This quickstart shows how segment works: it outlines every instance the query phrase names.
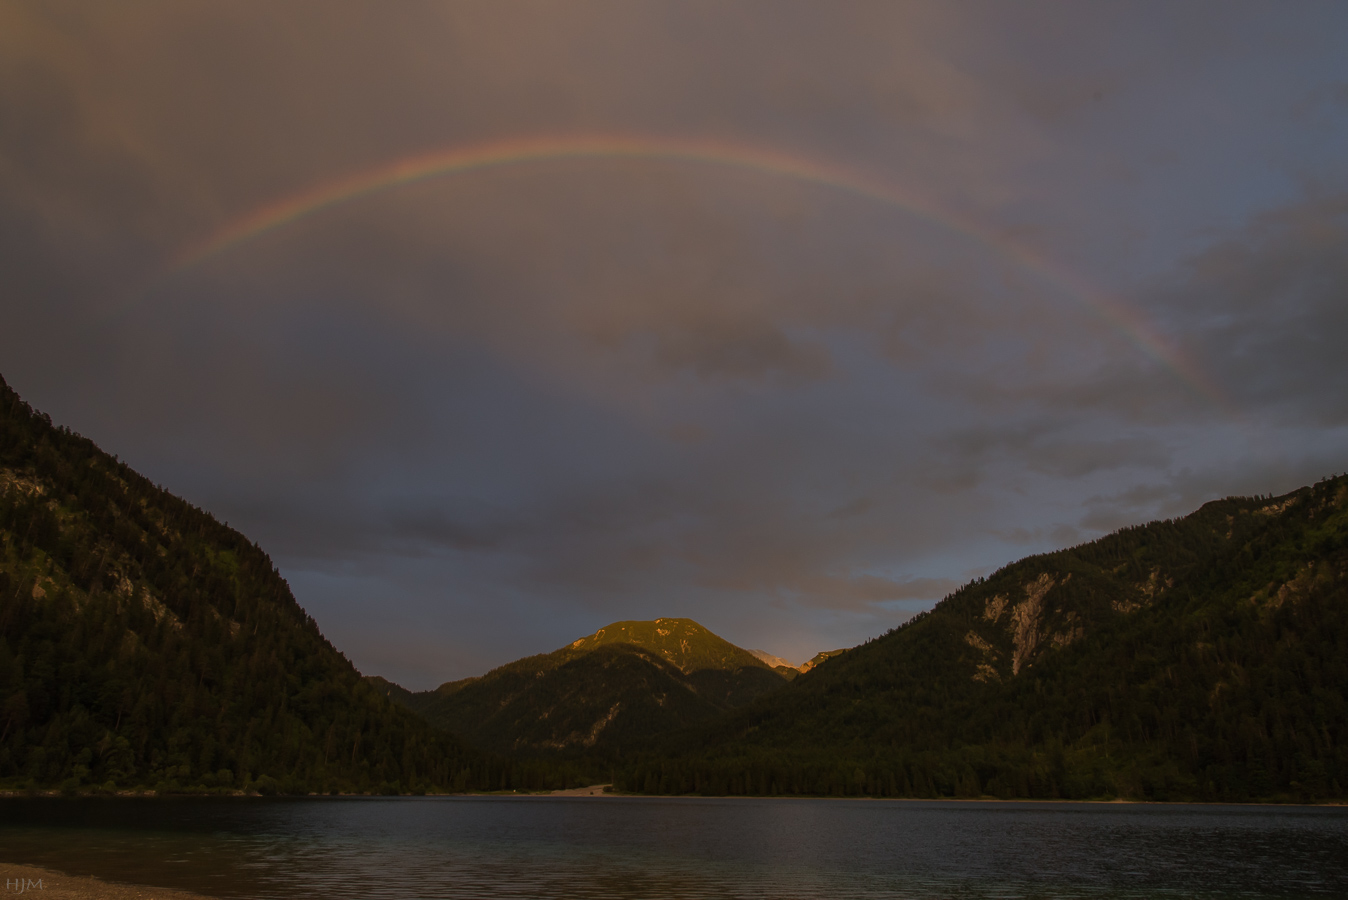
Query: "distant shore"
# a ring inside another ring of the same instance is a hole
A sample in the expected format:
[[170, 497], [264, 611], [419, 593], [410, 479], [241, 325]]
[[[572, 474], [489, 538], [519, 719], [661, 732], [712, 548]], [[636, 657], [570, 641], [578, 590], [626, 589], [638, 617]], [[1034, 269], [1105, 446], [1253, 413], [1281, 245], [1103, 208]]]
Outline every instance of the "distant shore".
[[177, 792], [161, 794], [153, 790], [106, 792], [72, 793], [56, 790], [0, 790], [0, 798], [156, 798], [243, 798], [298, 799], [353, 798], [386, 799], [418, 797], [443, 798], [483, 797], [488, 798], [604, 797], [638, 799], [745, 800], [830, 800], [864, 802], [1020, 804], [1196, 806], [1231, 807], [1290, 807], [1335, 808], [1348, 807], [1348, 802], [1340, 801], [1251, 800], [1243, 801], [1181, 800], [1142, 800], [1122, 798], [1051, 799], [1047, 798], [953, 797], [892, 797], [791, 794], [761, 795], [653, 794], [614, 791], [611, 784], [597, 784], [578, 788], [535, 791], [498, 791], [386, 795], [374, 793], [361, 793], [270, 795], [240, 791], [203, 793]]
[[614, 796], [610, 791], [612, 784], [598, 784], [590, 786], [561, 790], [554, 790], [534, 796], [568, 797], [581, 797]]
[[157, 887], [109, 882], [93, 877], [69, 875], [49, 869], [22, 865], [0, 864], [0, 881], [5, 882], [4, 897], [17, 897], [32, 893], [34, 900], [217, 900], [205, 895]]

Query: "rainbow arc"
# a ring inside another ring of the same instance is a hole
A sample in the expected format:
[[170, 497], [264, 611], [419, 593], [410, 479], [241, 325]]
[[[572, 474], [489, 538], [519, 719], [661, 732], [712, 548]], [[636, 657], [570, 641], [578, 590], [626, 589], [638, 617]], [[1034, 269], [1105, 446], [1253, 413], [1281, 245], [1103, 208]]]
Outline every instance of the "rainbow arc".
[[482, 170], [550, 161], [621, 159], [664, 161], [731, 167], [824, 186], [898, 208], [910, 215], [969, 238], [1081, 301], [1148, 356], [1170, 370], [1197, 393], [1222, 408], [1230, 408], [1222, 393], [1205, 372], [1165, 340], [1140, 312], [1057, 265], [1029, 245], [992, 230], [971, 217], [952, 210], [914, 190], [860, 172], [762, 147], [723, 141], [607, 135], [517, 138], [455, 147], [401, 159], [325, 183], [261, 206], [234, 220], [174, 258], [168, 274], [184, 271], [263, 235], [333, 207], [395, 187]]

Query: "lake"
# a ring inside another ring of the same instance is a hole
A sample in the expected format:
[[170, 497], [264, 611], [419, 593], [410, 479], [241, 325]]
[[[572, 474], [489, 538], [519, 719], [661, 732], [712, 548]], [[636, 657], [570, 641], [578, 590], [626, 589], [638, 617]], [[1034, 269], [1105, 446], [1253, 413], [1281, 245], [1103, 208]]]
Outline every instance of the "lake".
[[292, 898], [1047, 898], [1348, 897], [1348, 811], [1343, 808], [751, 799], [479, 797], [349, 798], [0, 798], [0, 863], [24, 863], [112, 880], [174, 887], [223, 897]]

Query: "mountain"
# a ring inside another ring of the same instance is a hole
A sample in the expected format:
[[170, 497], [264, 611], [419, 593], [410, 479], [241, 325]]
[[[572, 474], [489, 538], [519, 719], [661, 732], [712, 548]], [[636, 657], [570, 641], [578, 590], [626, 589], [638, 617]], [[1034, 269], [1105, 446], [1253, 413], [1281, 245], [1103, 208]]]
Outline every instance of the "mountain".
[[631, 760], [618, 773], [620, 789], [661, 793], [777, 793], [1222, 800], [1344, 800], [1348, 781], [1348, 479], [1342, 475], [1279, 497], [1233, 498], [1209, 503], [1187, 517], [1130, 528], [1081, 546], [1024, 559], [967, 585], [906, 625], [816, 666], [782, 689], [719, 721], [667, 738], [665, 752]]
[[517, 775], [390, 703], [320, 634], [266, 554], [241, 534], [155, 485], [85, 439], [32, 410], [0, 378], [0, 788], [227, 790], [287, 791], [458, 789], [501, 786]]
[[828, 659], [838, 656], [847, 652], [847, 648], [828, 651], [822, 651], [818, 653], [799, 667], [799, 671], [803, 673], [809, 671], [823, 662]]
[[[615, 623], [566, 647], [419, 694], [358, 674], [299, 606], [267, 555], [247, 539], [28, 406], [0, 379], [0, 789], [259, 791], [263, 792], [456, 790], [548, 786], [580, 772], [613, 771], [617, 788], [636, 792], [1250, 801], [1348, 801], [1348, 477], [1332, 478], [1283, 496], [1215, 500], [1189, 516], [1127, 529], [1081, 546], [1025, 559], [969, 584], [901, 627], [851, 650], [820, 654], [790, 683], [761, 660], [686, 619]], [[420, 717], [469, 737], [474, 749]]]
[[432, 691], [412, 693], [381, 679], [372, 682], [391, 699], [481, 747], [500, 752], [609, 756], [677, 729], [711, 721], [784, 685], [787, 679], [749, 652], [733, 645], [690, 619], [663, 618], [652, 621], [618, 621], [551, 653], [524, 658], [477, 677], [447, 683]]
[[749, 649], [748, 652], [773, 669], [786, 668], [800, 670], [795, 666], [783, 658], [774, 655], [760, 649]]
[[827, 659], [845, 653], [847, 648], [828, 651], [821, 651], [809, 660], [799, 666], [794, 665], [784, 659], [768, 653], [762, 650], [749, 650], [749, 652], [788, 680], [792, 680], [799, 674], [810, 670]]
[[762, 650], [752, 649], [747, 651], [785, 678], [791, 681], [801, 673], [802, 668], [794, 665], [782, 658]]

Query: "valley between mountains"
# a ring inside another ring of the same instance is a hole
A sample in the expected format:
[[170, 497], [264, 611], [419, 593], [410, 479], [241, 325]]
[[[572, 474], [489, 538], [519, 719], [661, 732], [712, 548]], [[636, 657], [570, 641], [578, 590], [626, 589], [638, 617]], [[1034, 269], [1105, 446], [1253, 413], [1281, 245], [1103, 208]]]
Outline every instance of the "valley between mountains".
[[30, 407], [0, 381], [0, 790], [306, 793], [538, 790], [611, 780], [616, 790], [641, 793], [1343, 802], [1348, 790], [1348, 477], [1333, 477], [1284, 495], [1219, 499], [1182, 518], [1139, 525], [1082, 545], [1017, 561], [954, 592], [932, 610], [855, 648], [823, 653], [798, 670], [761, 651], [742, 650], [688, 618], [616, 622], [556, 650], [424, 692], [411, 692], [378, 677], [362, 677], [299, 605], [263, 549]]

